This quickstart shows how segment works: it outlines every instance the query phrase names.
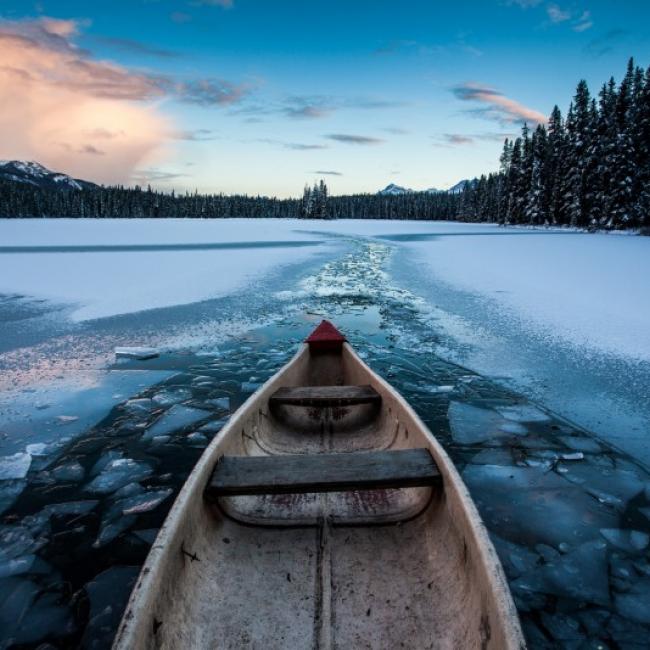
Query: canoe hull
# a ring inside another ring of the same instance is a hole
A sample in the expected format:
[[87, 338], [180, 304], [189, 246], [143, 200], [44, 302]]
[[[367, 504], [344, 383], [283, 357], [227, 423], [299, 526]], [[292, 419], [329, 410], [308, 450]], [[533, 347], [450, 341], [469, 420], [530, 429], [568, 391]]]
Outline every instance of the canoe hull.
[[[363, 363], [347, 343], [339, 354], [311, 355], [305, 344], [291, 361], [243, 405], [205, 451], [176, 500], [148, 556], [130, 600], [113, 648], [396, 648], [524, 648], [518, 618], [498, 558], [463, 482], [441, 446], [402, 397]], [[279, 453], [345, 452], [428, 447], [443, 476], [444, 489], [418, 488], [315, 494], [250, 496], [223, 498], [218, 506], [207, 504], [201, 496], [217, 460], [222, 455], [261, 455]], [[382, 397], [380, 414], [358, 406], [336, 413], [290, 407], [291, 413], [270, 413], [268, 399], [281, 386], [340, 384], [371, 385]]]

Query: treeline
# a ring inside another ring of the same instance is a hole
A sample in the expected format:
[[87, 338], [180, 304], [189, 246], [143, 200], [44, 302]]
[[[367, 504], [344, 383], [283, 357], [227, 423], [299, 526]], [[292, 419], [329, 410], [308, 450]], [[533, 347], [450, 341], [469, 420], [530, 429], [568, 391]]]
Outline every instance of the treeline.
[[643, 227], [650, 224], [650, 68], [645, 72], [630, 59], [625, 76], [618, 87], [613, 78], [601, 88], [597, 98], [592, 97], [585, 81], [580, 82], [565, 119], [556, 105], [546, 126], [541, 124], [531, 133], [525, 125], [521, 137], [504, 143], [500, 172], [477, 178], [466, 186], [458, 206], [459, 218], [472, 221], [488, 221], [509, 224], [555, 224], [579, 227], [613, 229]]
[[194, 193], [179, 194], [158, 192], [150, 188], [100, 187], [82, 190], [40, 189], [30, 185], [8, 181], [0, 181], [0, 216], [9, 217], [177, 218], [346, 218], [447, 220], [457, 218], [459, 199], [458, 195], [420, 193], [398, 196], [366, 194], [331, 197], [323, 180], [305, 193], [302, 199], [279, 199], [260, 196], [254, 197], [239, 195], [210, 195]]

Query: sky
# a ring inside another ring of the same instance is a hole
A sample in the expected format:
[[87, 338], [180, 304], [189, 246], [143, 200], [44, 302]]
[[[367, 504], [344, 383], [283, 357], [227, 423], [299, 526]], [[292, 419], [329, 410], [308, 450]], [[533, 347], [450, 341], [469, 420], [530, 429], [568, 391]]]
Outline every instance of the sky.
[[556, 103], [565, 112], [579, 80], [585, 78], [594, 93], [611, 75], [620, 80], [630, 55], [643, 67], [650, 65], [650, 3], [646, 0], [474, 0], [470, 1], [392, 0], [73, 0], [0, 0], [0, 159], [36, 160], [49, 168], [103, 184], [147, 185], [166, 190], [298, 196], [305, 184], [324, 178], [333, 194], [375, 192], [391, 182], [412, 189], [447, 188], [462, 179], [496, 170], [504, 138], [518, 134], [524, 121], [533, 126], [544, 121]]

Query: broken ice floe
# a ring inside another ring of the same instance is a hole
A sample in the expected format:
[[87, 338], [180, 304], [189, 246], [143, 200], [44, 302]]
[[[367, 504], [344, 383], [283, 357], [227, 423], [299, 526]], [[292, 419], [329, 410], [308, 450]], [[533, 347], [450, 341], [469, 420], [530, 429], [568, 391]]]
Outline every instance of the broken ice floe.
[[151, 466], [144, 462], [139, 462], [129, 458], [119, 458], [114, 460], [110, 460], [97, 476], [85, 488], [87, 492], [102, 494], [109, 494], [129, 483], [139, 481], [149, 476], [154, 472]]
[[160, 416], [146, 431], [143, 435], [143, 440], [149, 440], [157, 436], [168, 435], [199, 422], [210, 417], [211, 412], [186, 406], [175, 404]]
[[505, 432], [503, 428], [506, 424], [500, 414], [495, 411], [453, 400], [449, 403], [448, 412], [448, 417], [452, 436], [455, 442], [462, 444], [474, 444], [486, 442], [496, 438], [502, 438], [526, 433], [526, 429], [520, 425], [516, 427], [509, 427]]
[[141, 347], [135, 346], [133, 347], [121, 346], [115, 348], [115, 355], [117, 359], [123, 358], [126, 359], [145, 360], [158, 357], [160, 352], [156, 348], [148, 347]]
[[601, 529], [599, 533], [613, 546], [628, 553], [640, 553], [647, 547], [650, 542], [650, 536], [646, 533], [641, 531], [624, 529]]
[[540, 409], [530, 404], [519, 404], [515, 405], [496, 407], [496, 410], [505, 418], [517, 422], [543, 422], [550, 421], [551, 417], [546, 413]]
[[27, 475], [32, 461], [32, 457], [30, 453], [24, 452], [19, 452], [9, 456], [0, 457], [0, 480], [4, 481], [5, 480], [22, 479]]
[[153, 510], [172, 494], [173, 490], [169, 488], [158, 490], [144, 491], [136, 483], [126, 487], [120, 494], [115, 495], [125, 498], [118, 498], [108, 509], [104, 514], [100, 526], [100, 532], [93, 546], [97, 548], [105, 545], [130, 528], [135, 524], [138, 515]]

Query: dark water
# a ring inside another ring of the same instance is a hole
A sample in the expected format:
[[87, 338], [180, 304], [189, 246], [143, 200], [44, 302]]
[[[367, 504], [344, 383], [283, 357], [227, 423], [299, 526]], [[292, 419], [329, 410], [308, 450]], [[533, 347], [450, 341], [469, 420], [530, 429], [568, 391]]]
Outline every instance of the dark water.
[[10, 496], [12, 485], [4, 485], [0, 496], [8, 505], [0, 520], [0, 648], [109, 648], [139, 568], [174, 498], [205, 446], [252, 391], [285, 363], [321, 317], [332, 318], [370, 365], [401, 391], [449, 452], [473, 495], [503, 563], [531, 648], [650, 648], [650, 477], [634, 460], [612, 450], [576, 426], [530, 404], [511, 391], [435, 355], [436, 334], [422, 316], [417, 301], [410, 293], [388, 285], [381, 271], [391, 251], [380, 244], [359, 244], [355, 251], [323, 266], [318, 273], [309, 276], [278, 318], [230, 340], [211, 353], [180, 351], [150, 361], [119, 364], [121, 370], [144, 368], [173, 373], [163, 380], [113, 407], [106, 417], [67, 442], [49, 444], [34, 459], [23, 484], [14, 486], [19, 497]]

